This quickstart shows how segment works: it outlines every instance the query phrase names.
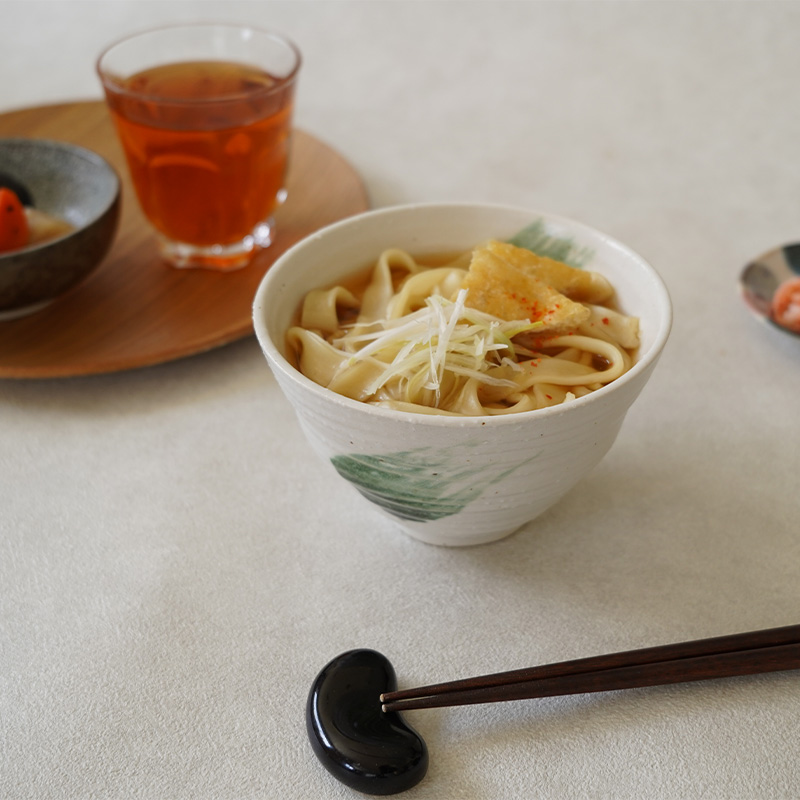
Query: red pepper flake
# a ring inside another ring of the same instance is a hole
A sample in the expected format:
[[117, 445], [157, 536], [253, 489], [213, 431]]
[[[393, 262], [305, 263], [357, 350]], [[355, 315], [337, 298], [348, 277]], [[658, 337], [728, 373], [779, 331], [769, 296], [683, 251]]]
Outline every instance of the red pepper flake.
[[552, 400], [553, 399], [551, 395], [547, 394], [545, 395], [548, 400]]
[[609, 319], [608, 317], [604, 317], [602, 320], [602, 321], [604, 325], [608, 325], [609, 323]]

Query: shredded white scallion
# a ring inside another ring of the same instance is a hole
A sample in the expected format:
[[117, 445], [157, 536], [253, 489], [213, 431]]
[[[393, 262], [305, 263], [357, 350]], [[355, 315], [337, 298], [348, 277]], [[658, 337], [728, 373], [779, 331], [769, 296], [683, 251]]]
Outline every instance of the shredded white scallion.
[[334, 347], [348, 353], [348, 363], [368, 359], [382, 369], [369, 387], [372, 394], [395, 378], [419, 385], [433, 392], [437, 406], [446, 373], [473, 378], [487, 385], [510, 385], [512, 381], [487, 374], [489, 370], [502, 364], [520, 370], [514, 359], [515, 353], [511, 339], [520, 333], [543, 327], [541, 322], [532, 323], [526, 320], [505, 321], [466, 306], [467, 290], [462, 288], [453, 301], [436, 294], [425, 299], [425, 307], [395, 319], [351, 325], [345, 334], [331, 342]]

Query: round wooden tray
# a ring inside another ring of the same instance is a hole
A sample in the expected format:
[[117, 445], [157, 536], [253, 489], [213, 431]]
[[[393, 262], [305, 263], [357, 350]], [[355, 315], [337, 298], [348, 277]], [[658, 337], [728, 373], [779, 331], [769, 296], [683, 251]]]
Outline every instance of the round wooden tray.
[[103, 156], [117, 169], [123, 184], [122, 216], [114, 245], [101, 266], [86, 281], [39, 312], [20, 319], [0, 322], [0, 378], [48, 378], [106, 373], [152, 365], [209, 350], [252, 334], [251, 306], [259, 282], [270, 265], [293, 244], [323, 226], [368, 209], [366, 190], [355, 170], [339, 155], [309, 134], [295, 130], [287, 184], [288, 198], [276, 215], [276, 240], [246, 268], [226, 274], [203, 269], [182, 270], [170, 267], [159, 257], [155, 236], [138, 207], [121, 149], [104, 103], [99, 101], [37, 107], [0, 114], [0, 137], [50, 138], [84, 146]]

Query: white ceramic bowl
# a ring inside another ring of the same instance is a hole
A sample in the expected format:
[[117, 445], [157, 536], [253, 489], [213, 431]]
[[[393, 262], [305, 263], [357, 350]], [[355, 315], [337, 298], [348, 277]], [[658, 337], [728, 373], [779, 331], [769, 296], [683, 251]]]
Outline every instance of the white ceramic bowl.
[[[644, 259], [607, 235], [576, 222], [539, 211], [494, 205], [460, 204], [422, 204], [379, 209], [338, 222], [301, 241], [275, 262], [261, 283], [254, 301], [254, 329], [270, 366], [315, 451], [380, 511], [417, 539], [437, 545], [472, 545], [493, 541], [510, 534], [554, 504], [600, 461], [614, 442], [627, 411], [645, 385], [668, 338], [672, 316], [669, 295], [660, 277]], [[488, 238], [507, 239], [540, 219], [548, 234], [592, 251], [586, 266], [603, 274], [614, 284], [622, 311], [640, 317], [642, 341], [635, 366], [620, 378], [591, 394], [562, 405], [536, 411], [488, 417], [459, 417], [416, 414], [377, 408], [339, 395], [307, 379], [285, 359], [285, 334], [307, 290], [326, 286], [369, 265], [387, 247], [401, 247], [415, 255], [468, 249]]]

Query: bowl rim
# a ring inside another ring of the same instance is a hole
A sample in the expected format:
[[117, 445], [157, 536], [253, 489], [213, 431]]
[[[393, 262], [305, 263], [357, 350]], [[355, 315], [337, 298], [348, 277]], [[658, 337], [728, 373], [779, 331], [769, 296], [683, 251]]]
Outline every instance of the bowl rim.
[[[594, 227], [562, 215], [523, 206], [462, 201], [432, 202], [393, 205], [365, 211], [330, 224], [294, 244], [273, 263], [259, 283], [253, 302], [253, 324], [256, 337], [270, 366], [307, 391], [342, 408], [382, 419], [425, 425], [457, 427], [489, 427], [518, 424], [522, 421], [560, 416], [602, 401], [609, 395], [615, 393], [653, 367], [664, 349], [672, 327], [673, 309], [669, 291], [663, 279], [649, 261], [625, 244]], [[601, 388], [582, 397], [547, 408], [498, 415], [468, 416], [418, 413], [375, 406], [341, 395], [312, 381], [289, 362], [270, 336], [263, 310], [266, 297], [281, 280], [281, 273], [295, 255], [331, 232], [362, 223], [366, 219], [402, 213], [446, 208], [457, 209], [482, 209], [495, 212], [523, 213], [584, 230], [631, 257], [642, 265], [652, 281], [663, 319], [647, 352], [623, 375]]]
[[105, 215], [119, 201], [122, 190], [122, 183], [118, 172], [108, 160], [93, 150], [72, 143], [46, 138], [22, 137], [0, 137], [0, 150], [5, 144], [69, 152], [101, 169], [110, 180], [112, 188], [108, 202], [104, 205], [81, 226], [64, 235], [38, 243], [2, 253], [0, 253], [0, 261], [6, 258], [17, 257], [38, 252], [63, 243], [78, 236]]

